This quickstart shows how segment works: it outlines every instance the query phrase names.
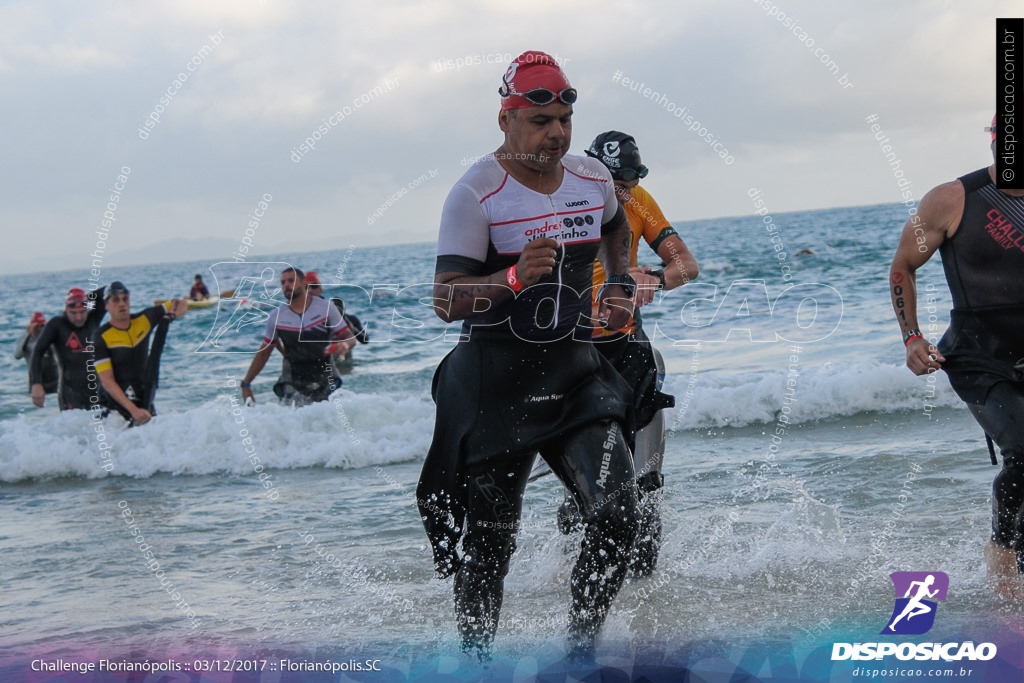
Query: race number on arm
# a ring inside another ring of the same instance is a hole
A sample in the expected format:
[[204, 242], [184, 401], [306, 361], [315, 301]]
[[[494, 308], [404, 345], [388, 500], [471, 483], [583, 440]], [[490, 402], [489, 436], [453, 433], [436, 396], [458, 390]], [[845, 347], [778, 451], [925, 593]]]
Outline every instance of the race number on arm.
[[889, 271], [889, 284], [892, 303], [907, 348], [906, 363], [909, 369], [917, 375], [933, 372], [940, 368], [945, 359], [930, 341], [921, 336], [917, 314], [916, 270], [923, 266], [947, 238], [951, 237], [960, 221], [964, 203], [964, 189], [960, 181], [952, 181], [932, 189], [921, 200], [918, 211], [906, 222]]

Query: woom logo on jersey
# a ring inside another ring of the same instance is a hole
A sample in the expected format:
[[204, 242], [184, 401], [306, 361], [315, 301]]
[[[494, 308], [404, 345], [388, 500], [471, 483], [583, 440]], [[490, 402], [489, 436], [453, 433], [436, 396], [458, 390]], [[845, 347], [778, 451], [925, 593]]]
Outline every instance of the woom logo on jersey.
[[[885, 628], [881, 631], [880, 635], [922, 635], [933, 627], [939, 601], [945, 601], [948, 591], [950, 578], [943, 572], [931, 571], [927, 572], [895, 572], [890, 575], [895, 591], [894, 608]], [[834, 643], [831, 657], [832, 661], [847, 660], [880, 660], [893, 655], [899, 660], [936, 661], [986, 661], [995, 657], [997, 649], [995, 644], [968, 641], [943, 643], [927, 642], [920, 643], [908, 642], [896, 643], [890, 642]]]

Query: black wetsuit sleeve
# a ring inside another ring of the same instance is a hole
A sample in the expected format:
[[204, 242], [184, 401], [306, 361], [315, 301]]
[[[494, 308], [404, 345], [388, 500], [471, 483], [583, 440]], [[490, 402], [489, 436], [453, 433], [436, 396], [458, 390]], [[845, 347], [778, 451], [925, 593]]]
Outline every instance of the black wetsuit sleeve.
[[488, 275], [485, 271], [485, 264], [481, 261], [465, 256], [453, 254], [446, 254], [437, 256], [435, 269], [435, 273], [448, 272], [457, 272], [472, 276], [477, 276]]
[[144, 315], [148, 318], [153, 329], [168, 312], [168, 308], [166, 307], [169, 303], [167, 304], [162, 304], [145, 309], [142, 313]]
[[87, 318], [86, 327], [94, 326], [98, 327], [106, 313], [104, 293], [106, 287], [102, 286], [88, 293], [87, 297], [89, 301], [93, 303], [93, 308], [90, 310]]
[[55, 317], [48, 321], [43, 330], [35, 346], [29, 362], [29, 370], [30, 384], [43, 383], [43, 360], [46, 353], [56, 340], [58, 333], [58, 328], [61, 322], [61, 317]]
[[611, 221], [602, 224], [601, 229], [602, 236], [610, 230], [610, 226], [617, 225], [621, 221], [626, 221], [625, 212], [620, 204]]
[[677, 231], [676, 231], [670, 226], [660, 231], [658, 235], [654, 241], [649, 244], [651, 248], [656, 254], [664, 240], [674, 235], [678, 235]]

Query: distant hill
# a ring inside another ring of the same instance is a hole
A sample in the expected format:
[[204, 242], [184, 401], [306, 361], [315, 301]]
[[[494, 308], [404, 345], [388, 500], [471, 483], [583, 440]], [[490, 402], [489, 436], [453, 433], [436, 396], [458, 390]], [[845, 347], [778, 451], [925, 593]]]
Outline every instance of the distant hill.
[[[140, 249], [117, 251], [112, 250], [104, 254], [103, 267], [128, 266], [203, 260], [218, 261], [230, 261], [238, 246], [238, 241], [223, 238], [193, 239], [164, 240]], [[36, 260], [31, 261], [6, 259], [0, 260], [0, 271], [9, 274], [40, 272], [56, 272], [75, 269], [88, 270], [93, 260], [86, 252], [55, 254], [42, 261]], [[253, 256], [273, 257], [281, 254], [338, 249], [338, 244], [328, 240], [309, 240], [298, 242], [289, 242], [255, 250], [245, 255], [250, 261]]]

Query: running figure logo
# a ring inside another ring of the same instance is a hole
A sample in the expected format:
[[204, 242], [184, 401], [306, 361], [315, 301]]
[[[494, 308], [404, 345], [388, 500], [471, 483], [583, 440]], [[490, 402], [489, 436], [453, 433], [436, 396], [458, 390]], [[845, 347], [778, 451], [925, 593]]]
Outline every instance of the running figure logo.
[[[262, 266], [259, 276], [243, 275], [229, 297], [222, 296], [217, 304], [217, 316], [207, 337], [195, 351], [203, 353], [251, 353], [251, 349], [240, 348], [240, 344], [245, 345], [261, 333], [271, 312], [284, 302], [275, 279], [276, 273], [290, 265], [283, 262], [261, 262], [241, 263], [221, 262], [210, 267], [218, 291], [222, 291], [220, 282], [233, 280], [240, 268], [242, 273], [255, 272], [253, 268]], [[222, 320], [226, 314], [227, 321]], [[224, 271], [230, 271], [230, 276]]]
[[893, 572], [890, 576], [894, 585], [896, 598], [892, 615], [888, 624], [880, 634], [920, 635], [930, 630], [934, 623], [937, 606], [936, 600], [946, 600], [950, 578], [943, 572]]

